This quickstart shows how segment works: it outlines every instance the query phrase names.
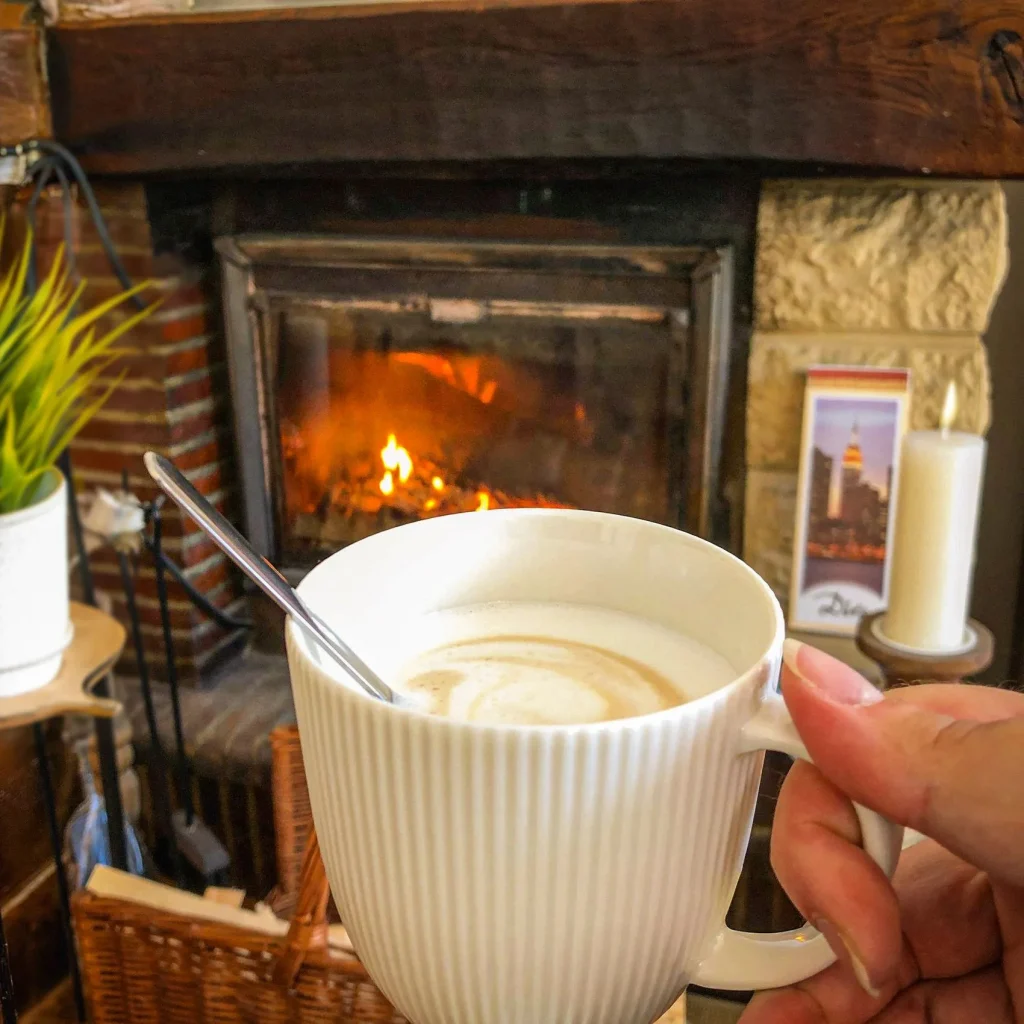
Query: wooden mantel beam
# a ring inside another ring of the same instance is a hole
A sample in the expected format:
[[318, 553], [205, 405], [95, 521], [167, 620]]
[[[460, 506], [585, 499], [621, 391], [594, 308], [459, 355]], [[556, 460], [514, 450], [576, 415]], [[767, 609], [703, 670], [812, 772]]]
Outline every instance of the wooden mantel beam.
[[42, 29], [26, 21], [24, 5], [0, 3], [0, 144], [15, 144], [31, 137], [49, 136], [50, 132], [50, 119], [42, 56]]
[[61, 25], [51, 32], [49, 51], [56, 134], [95, 172], [136, 173], [227, 167], [384, 162], [665, 159], [776, 161], [926, 174], [989, 177], [1024, 176], [1024, 5], [1017, 0], [654, 0], [465, 2], [400, 3]]

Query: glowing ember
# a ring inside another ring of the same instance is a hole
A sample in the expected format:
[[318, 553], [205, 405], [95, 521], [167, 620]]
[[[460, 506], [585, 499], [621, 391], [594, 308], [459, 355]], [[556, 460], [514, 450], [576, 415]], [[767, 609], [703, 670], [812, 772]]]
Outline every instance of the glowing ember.
[[443, 479], [439, 476], [434, 476], [431, 481], [431, 485], [434, 490], [441, 492], [444, 488], [444, 483]]
[[393, 475], [391, 470], [387, 470], [384, 475], [379, 484], [380, 491], [385, 495], [391, 495], [395, 490]]
[[490, 505], [490, 497], [488, 493], [484, 491], [479, 491], [477, 495], [478, 503], [475, 511], [484, 511], [489, 509]]

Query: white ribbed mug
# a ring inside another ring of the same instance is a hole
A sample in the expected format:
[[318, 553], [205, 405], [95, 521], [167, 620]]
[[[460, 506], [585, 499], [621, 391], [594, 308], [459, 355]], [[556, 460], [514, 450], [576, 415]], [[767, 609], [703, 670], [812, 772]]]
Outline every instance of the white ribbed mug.
[[[712, 647], [737, 669], [734, 681], [682, 705], [648, 716], [577, 726], [487, 726], [401, 710], [365, 697], [292, 621], [287, 630], [290, 669], [314, 818], [331, 888], [354, 945], [375, 983], [413, 1024], [649, 1024], [692, 982], [720, 989], [757, 989], [791, 983], [816, 973], [835, 959], [823, 937], [811, 931], [757, 937], [728, 930], [723, 923], [747, 846], [764, 749], [807, 757], [776, 689], [784, 627], [780, 606], [767, 585], [737, 558], [686, 533], [643, 521], [578, 510], [512, 510], [441, 517], [374, 535], [330, 557], [305, 577], [299, 592], [386, 680], [404, 655], [402, 638], [429, 611], [495, 601], [560, 602], [618, 610], [676, 630]], [[898, 855], [902, 830], [858, 807], [867, 852], [891, 875]], [[700, 693], [700, 680], [679, 679], [680, 690]]]

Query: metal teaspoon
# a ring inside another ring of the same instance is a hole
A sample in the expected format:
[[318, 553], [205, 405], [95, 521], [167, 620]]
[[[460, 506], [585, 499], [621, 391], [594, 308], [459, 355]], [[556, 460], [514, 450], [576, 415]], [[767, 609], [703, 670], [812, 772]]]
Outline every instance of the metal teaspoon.
[[241, 534], [207, 501], [166, 457], [151, 451], [144, 455], [145, 466], [152, 477], [202, 528], [229, 558], [274, 602], [315, 637], [317, 644], [365, 691], [374, 698], [399, 706], [413, 707], [413, 702], [396, 693], [325, 623], [311, 612], [282, 574], [264, 557], [258, 554]]

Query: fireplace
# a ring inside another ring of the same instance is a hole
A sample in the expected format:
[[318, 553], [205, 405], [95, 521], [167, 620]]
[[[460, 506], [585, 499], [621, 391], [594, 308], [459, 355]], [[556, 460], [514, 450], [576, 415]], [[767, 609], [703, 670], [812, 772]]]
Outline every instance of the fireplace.
[[733, 271], [729, 246], [649, 246], [333, 236], [239, 235], [219, 240], [231, 385], [248, 535], [263, 553], [297, 575], [330, 552], [382, 529], [436, 515], [513, 507], [576, 507], [631, 515], [679, 527], [716, 541], [727, 541], [729, 531], [720, 470], [729, 367]]

